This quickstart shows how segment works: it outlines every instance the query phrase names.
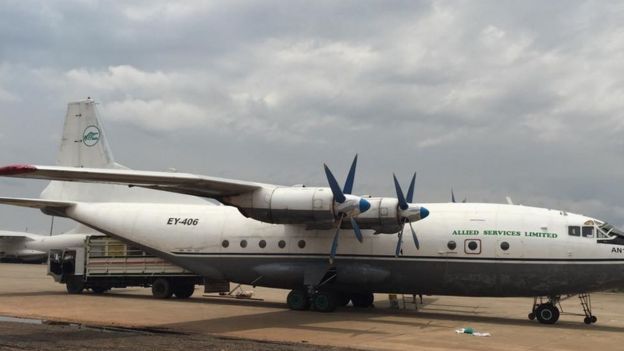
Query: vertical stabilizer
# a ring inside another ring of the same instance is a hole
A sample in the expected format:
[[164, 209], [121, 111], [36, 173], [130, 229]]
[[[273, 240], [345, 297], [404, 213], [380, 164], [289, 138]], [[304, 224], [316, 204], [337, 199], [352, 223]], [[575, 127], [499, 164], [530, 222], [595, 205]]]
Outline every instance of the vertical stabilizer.
[[88, 98], [87, 100], [69, 103], [66, 115], [59, 156], [56, 164], [63, 166], [95, 168], [116, 168], [112, 155], [101, 124], [98, 118], [96, 108], [96, 104], [92, 99]]
[[[114, 161], [104, 130], [97, 112], [95, 101], [89, 98], [82, 101], [69, 103], [65, 119], [59, 155], [57, 161], [57, 165], [69, 167], [128, 169]], [[56, 200], [94, 202], [134, 202], [185, 203], [199, 203], [206, 204], [206, 200], [190, 196], [134, 187], [132, 188], [126, 186], [107, 184], [60, 181], [51, 181], [41, 194], [41, 198]]]

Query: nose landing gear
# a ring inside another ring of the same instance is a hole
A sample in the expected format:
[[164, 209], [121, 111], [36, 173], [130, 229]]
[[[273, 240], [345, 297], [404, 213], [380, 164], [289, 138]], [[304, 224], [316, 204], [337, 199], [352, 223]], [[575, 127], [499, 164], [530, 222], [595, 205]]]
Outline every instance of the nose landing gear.
[[[561, 313], [563, 313], [560, 302], [576, 295], [568, 295], [564, 297], [554, 296], [545, 298], [543, 297], [535, 297], [534, 300], [532, 312], [527, 316], [531, 320], [537, 319], [541, 324], [553, 324], [557, 322]], [[591, 307], [591, 299], [590, 294], [586, 293], [578, 295], [585, 318], [584, 319], [585, 324], [597, 323], [597, 317], [592, 314]]]

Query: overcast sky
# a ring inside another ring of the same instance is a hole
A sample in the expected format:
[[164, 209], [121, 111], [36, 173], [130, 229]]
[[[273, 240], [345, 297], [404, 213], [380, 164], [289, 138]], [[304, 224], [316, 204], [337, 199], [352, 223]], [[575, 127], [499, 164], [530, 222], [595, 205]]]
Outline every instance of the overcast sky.
[[[624, 225], [624, 3], [601, 1], [230, 1], [138, 1], [130, 2], [84, 1], [2, 1], [0, 7], [0, 164], [19, 162], [54, 164], [67, 102], [92, 97], [96, 98], [116, 161], [134, 169], [161, 170], [173, 167], [181, 171], [287, 185], [301, 183], [326, 186], [322, 165], [326, 161], [342, 182], [355, 152], [360, 154], [355, 193], [393, 196], [392, 172], [406, 184], [413, 171], [418, 171], [416, 202], [449, 202], [451, 186], [458, 197], [477, 202], [504, 202], [507, 194], [517, 203], [570, 210]], [[46, 232], [50, 220], [36, 210], [0, 208], [0, 229]], [[44, 181], [0, 179], [0, 196], [38, 196]]]

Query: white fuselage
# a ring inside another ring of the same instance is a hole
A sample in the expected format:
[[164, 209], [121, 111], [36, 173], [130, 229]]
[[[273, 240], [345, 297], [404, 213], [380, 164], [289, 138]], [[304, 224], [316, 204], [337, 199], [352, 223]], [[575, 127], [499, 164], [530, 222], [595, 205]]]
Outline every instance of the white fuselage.
[[[424, 204], [432, 213], [427, 219], [413, 223], [421, 244], [417, 250], [409, 238], [404, 238], [402, 255], [394, 257], [397, 235], [376, 234], [371, 230], [363, 230], [364, 240], [361, 244], [352, 236], [343, 236], [338, 248], [335, 266], [338, 271], [337, 284], [371, 291], [418, 292], [458, 295], [531, 296], [591, 291], [624, 285], [624, 254], [619, 245], [600, 242], [594, 228], [593, 237], [568, 236], [568, 226], [582, 226], [595, 221], [591, 218], [559, 211], [513, 205], [445, 203], [441, 204]], [[306, 230], [305, 226], [269, 224], [243, 217], [235, 207], [221, 206], [109, 203], [88, 204], [80, 203], [66, 212], [68, 216], [86, 225], [149, 249], [184, 267], [212, 278], [243, 282], [257, 281], [257, 285], [287, 287], [304, 282], [306, 267], [311, 264], [326, 266], [334, 230]]]

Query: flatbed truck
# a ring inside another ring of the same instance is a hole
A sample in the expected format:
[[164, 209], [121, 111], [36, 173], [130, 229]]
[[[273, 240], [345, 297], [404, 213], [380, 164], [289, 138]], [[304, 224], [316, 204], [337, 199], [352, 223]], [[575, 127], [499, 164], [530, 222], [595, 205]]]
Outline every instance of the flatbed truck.
[[229, 282], [208, 282], [194, 273], [158, 257], [151, 255], [140, 249], [133, 247], [111, 237], [100, 235], [86, 236], [83, 246], [50, 251], [48, 262], [48, 275], [52, 276], [56, 282], [65, 284], [67, 292], [71, 294], [79, 294], [88, 289], [97, 294], [102, 294], [114, 288], [123, 288], [135, 286], [151, 288], [153, 297], [164, 299], [174, 296], [183, 299], [188, 298], [193, 295], [196, 285], [205, 285], [205, 292], [229, 292]]

